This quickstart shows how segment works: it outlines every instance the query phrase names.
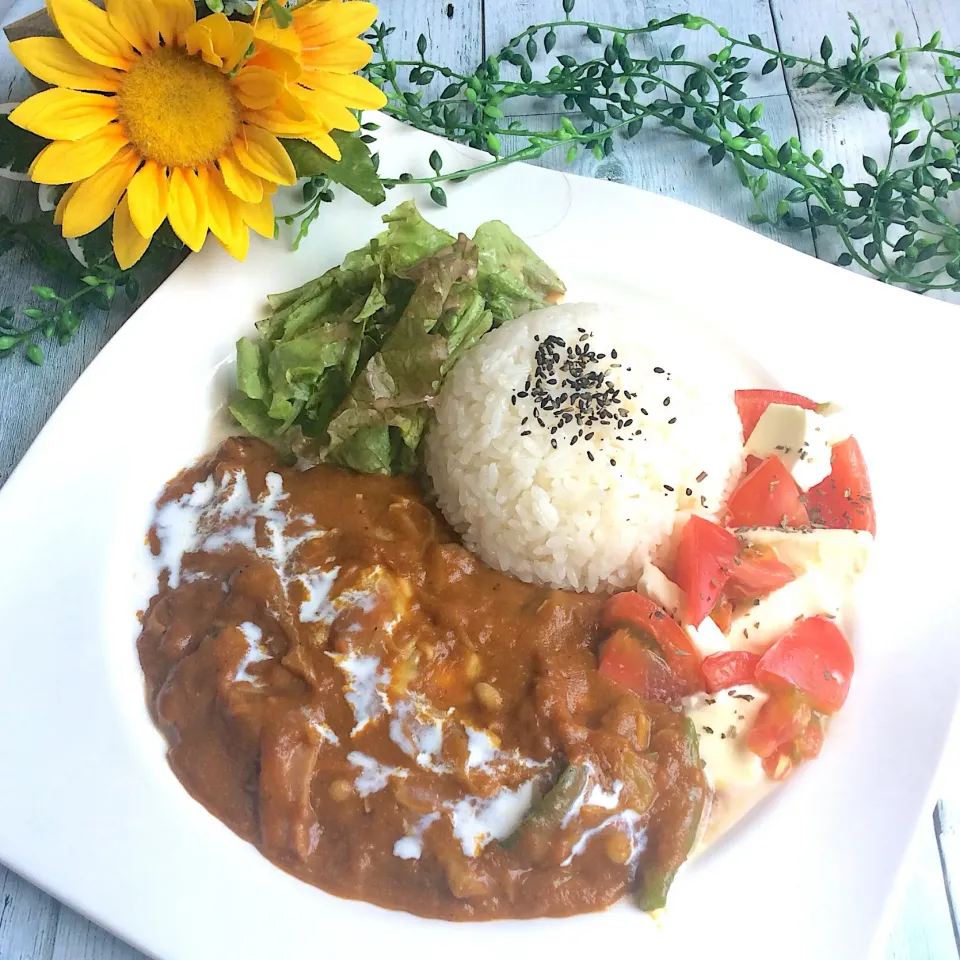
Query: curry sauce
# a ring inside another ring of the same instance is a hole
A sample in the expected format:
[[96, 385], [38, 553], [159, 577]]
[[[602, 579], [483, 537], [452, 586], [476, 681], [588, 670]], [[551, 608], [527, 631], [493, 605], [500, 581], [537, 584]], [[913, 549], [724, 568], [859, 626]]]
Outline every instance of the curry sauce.
[[159, 502], [149, 542], [160, 567], [159, 590], [145, 613], [138, 646], [151, 714], [168, 741], [171, 769], [199, 802], [278, 866], [331, 893], [425, 916], [454, 920], [560, 916], [604, 908], [632, 890], [645, 908], [657, 906], [696, 834], [707, 790], [690, 726], [677, 708], [642, 701], [597, 673], [599, 595], [570, 593], [519, 582], [482, 564], [464, 548], [410, 479], [358, 475], [324, 465], [302, 473], [283, 465], [273, 449], [257, 441], [231, 438], [214, 454], [172, 481]]

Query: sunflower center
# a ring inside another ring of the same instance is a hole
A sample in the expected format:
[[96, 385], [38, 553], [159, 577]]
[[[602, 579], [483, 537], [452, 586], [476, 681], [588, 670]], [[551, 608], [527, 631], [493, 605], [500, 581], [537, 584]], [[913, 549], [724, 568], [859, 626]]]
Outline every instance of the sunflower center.
[[240, 106], [233, 93], [228, 79], [218, 69], [176, 47], [163, 47], [140, 57], [126, 75], [118, 93], [118, 112], [128, 137], [144, 156], [166, 166], [194, 167], [214, 161], [232, 142], [238, 129]]

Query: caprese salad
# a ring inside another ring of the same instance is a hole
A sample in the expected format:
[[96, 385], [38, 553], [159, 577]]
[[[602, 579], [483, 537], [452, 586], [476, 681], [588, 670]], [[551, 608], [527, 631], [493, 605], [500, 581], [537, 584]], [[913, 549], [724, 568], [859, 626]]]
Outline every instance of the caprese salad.
[[600, 671], [647, 699], [681, 702], [698, 732], [701, 760], [720, 807], [728, 806], [733, 819], [764, 784], [786, 779], [799, 764], [820, 754], [829, 720], [846, 702], [854, 670], [854, 657], [848, 641], [837, 622], [866, 560], [877, 528], [869, 478], [860, 445], [846, 427], [842, 409], [796, 394], [773, 390], [741, 390], [735, 396], [743, 427], [745, 471], [716, 520], [691, 514], [669, 553], [646, 566], [636, 591], [613, 595], [603, 611], [602, 624], [609, 632], [600, 652]]

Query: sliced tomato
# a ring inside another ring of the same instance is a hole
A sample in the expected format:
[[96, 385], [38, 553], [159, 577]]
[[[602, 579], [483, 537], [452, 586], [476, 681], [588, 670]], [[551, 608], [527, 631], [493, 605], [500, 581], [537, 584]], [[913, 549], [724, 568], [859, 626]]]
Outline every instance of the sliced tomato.
[[825, 738], [825, 719], [820, 713], [814, 713], [804, 733], [795, 743], [795, 753], [798, 759], [804, 760], [816, 758], [820, 754]]
[[747, 742], [748, 748], [755, 754], [765, 760], [772, 758], [785, 749], [790, 748], [794, 741], [805, 733], [813, 714], [809, 701], [796, 689], [789, 689], [782, 692], [773, 694], [761, 707], [753, 727], [748, 733]]
[[749, 749], [761, 757], [763, 770], [773, 780], [784, 780], [790, 775], [797, 764], [818, 756], [824, 743], [825, 718], [810, 707], [809, 700], [794, 688], [772, 694], [770, 698], [760, 709], [754, 727], [748, 734], [747, 744]]
[[753, 683], [757, 665], [761, 659], [759, 654], [743, 650], [717, 652], [704, 658], [702, 662], [706, 692], [714, 693], [734, 686]]
[[835, 528], [866, 530], [875, 535], [876, 531], [876, 518], [872, 500], [870, 481], [861, 448], [854, 436], [832, 447], [831, 472], [829, 477], [808, 491], [806, 495], [809, 517], [814, 525]]
[[764, 689], [771, 691], [795, 689], [801, 692], [814, 708], [825, 713], [832, 713], [839, 709], [846, 700], [854, 669], [852, 652], [846, 638], [833, 621], [823, 617], [812, 617], [800, 621], [770, 647], [760, 660], [756, 670], [756, 683]]
[[699, 516], [691, 516], [683, 529], [674, 564], [674, 576], [676, 584], [684, 591], [686, 602], [686, 619], [695, 627], [699, 626], [713, 608], [725, 584], [728, 574], [740, 549], [740, 543], [731, 532]]
[[733, 601], [724, 593], [720, 597], [710, 614], [710, 617], [723, 634], [728, 634], [733, 620]]
[[760, 418], [770, 404], [774, 403], [799, 406], [809, 410], [814, 410], [816, 406], [815, 402], [802, 395], [785, 391], [761, 389], [735, 390], [735, 400], [743, 427], [744, 441], [748, 440]]
[[775, 552], [771, 547], [764, 545], [755, 545], [744, 548], [735, 559], [725, 587], [725, 594], [733, 600], [742, 600], [760, 598], [768, 595], [796, 578], [790, 567], [778, 560]]
[[742, 480], [731, 496], [727, 504], [728, 514], [725, 522], [728, 527], [749, 526], [779, 526], [796, 527], [808, 525], [809, 519], [798, 486], [790, 473], [780, 459], [774, 456], [765, 460]]
[[601, 626], [608, 628], [624, 627], [652, 638], [666, 663], [680, 681], [685, 696], [703, 690], [703, 677], [698, 653], [691, 639], [679, 624], [654, 602], [636, 592], [624, 592], [615, 595], [607, 602], [601, 612]]
[[598, 672], [603, 676], [625, 686], [643, 699], [668, 703], [677, 701], [687, 694], [686, 685], [670, 668], [661, 655], [627, 629], [621, 628], [613, 632], [602, 646]]

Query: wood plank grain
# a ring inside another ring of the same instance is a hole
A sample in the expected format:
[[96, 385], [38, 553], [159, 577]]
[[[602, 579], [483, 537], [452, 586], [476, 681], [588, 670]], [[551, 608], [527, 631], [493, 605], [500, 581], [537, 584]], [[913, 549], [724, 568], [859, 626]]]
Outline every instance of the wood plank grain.
[[[704, 147], [658, 124], [649, 124], [630, 142], [618, 137], [615, 155], [598, 162], [590, 153], [582, 154], [568, 166], [560, 149], [544, 158], [544, 165], [584, 175], [607, 178], [680, 199], [744, 225], [754, 208], [752, 199], [740, 184], [731, 165], [712, 166]], [[783, 78], [781, 74], [760, 75], [761, 59], [752, 64], [748, 88], [757, 95], [742, 102], [749, 108], [762, 99], [766, 106], [763, 123], [778, 143], [798, 132]], [[754, 32], [773, 42], [773, 24], [767, 0], [732, 3], [728, 0], [702, 0], [696, 9], [742, 37]], [[533, 0], [519, 0], [485, 20], [487, 49], [497, 50], [532, 23], [555, 18], [559, 5]], [[676, 12], [664, 3], [634, 0], [578, 0], [574, 16], [614, 24], [643, 24], [653, 17], [664, 19]], [[638, 56], [667, 55], [676, 44], [684, 43], [690, 60], [703, 60], [723, 44], [712, 30], [690, 31], [675, 27], [661, 34], [632, 40], [632, 48]], [[540, 54], [534, 62], [535, 74], [544, 75], [559, 53], [567, 53], [582, 59], [596, 56], [598, 49], [579, 28], [560, 32], [560, 41], [550, 57]], [[535, 99], [521, 102], [511, 116], [523, 115], [528, 129], [541, 130], [557, 126], [560, 115], [558, 102]], [[815, 250], [809, 233], [784, 232], [765, 225], [758, 230], [766, 235], [810, 254]], [[768, 197], [771, 208], [788, 192], [792, 184], [778, 183], [774, 177]], [[680, 252], [694, 259], [709, 252], [697, 249], [695, 238], [691, 238], [690, 250]]]
[[65, 906], [62, 906], [59, 912], [54, 947], [49, 960], [148, 960], [143, 954]]
[[[472, 69], [485, 54], [483, 46], [483, 0], [386, 0], [380, 3], [380, 18], [397, 29], [389, 38], [390, 55], [397, 59], [418, 59], [417, 38], [422, 34], [427, 38], [431, 59], [454, 70]], [[423, 91], [426, 98], [435, 99], [447, 84], [447, 80], [437, 75], [429, 85], [415, 88]]]
[[55, 944], [57, 923], [62, 905], [0, 865], [0, 957], [4, 960], [51, 960]]
[[[790, 0], [770, 0], [781, 48], [816, 57], [823, 35], [830, 36], [837, 51], [845, 51], [851, 38], [846, 11], [852, 12], [860, 21], [865, 35], [871, 36], [870, 53], [875, 54], [893, 48], [896, 29], [903, 30], [906, 45], [926, 43], [937, 29], [943, 30], [943, 44], [956, 50], [960, 44], [960, 6], [953, 0], [885, 0], [881, 5], [874, 0], [851, 0], [840, 5], [824, 0], [801, 6]], [[852, 100], [839, 107], [834, 104], [835, 96], [819, 85], [803, 89], [791, 83], [791, 97], [797, 119], [801, 141], [808, 153], [818, 146], [823, 150], [828, 164], [840, 163], [847, 169], [847, 178], [867, 179], [863, 169], [863, 155], [873, 156], [882, 164], [887, 154], [889, 140], [883, 116], [863, 109], [862, 104]], [[929, 57], [911, 58], [912, 83], [907, 92], [936, 89], [939, 84]], [[821, 258], [833, 260], [845, 249], [833, 231], [825, 231], [818, 238]], [[943, 299], [960, 302], [960, 293], [940, 294]], [[793, 82], [801, 71], [799, 67], [790, 72]], [[954, 99], [954, 109], [960, 108], [960, 96]], [[960, 203], [955, 201], [956, 214], [960, 220]]]

